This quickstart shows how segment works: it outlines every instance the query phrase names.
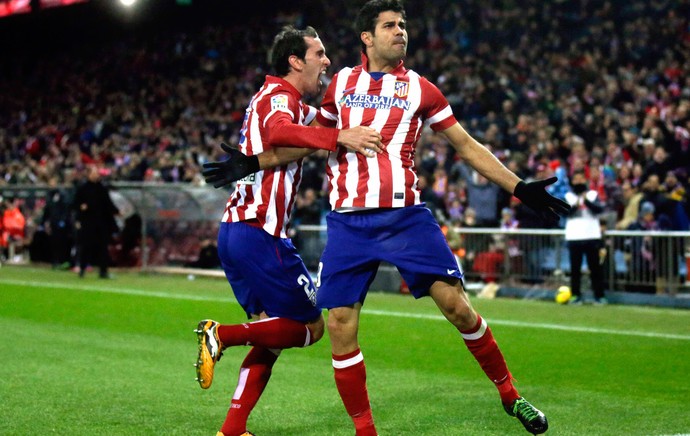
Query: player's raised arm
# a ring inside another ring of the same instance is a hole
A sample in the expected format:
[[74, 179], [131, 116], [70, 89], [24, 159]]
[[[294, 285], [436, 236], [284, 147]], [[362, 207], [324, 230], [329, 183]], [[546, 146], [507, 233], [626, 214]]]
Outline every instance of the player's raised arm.
[[442, 131], [447, 137], [462, 159], [481, 174], [507, 191], [512, 193], [525, 204], [536, 212], [546, 223], [554, 223], [558, 221], [560, 215], [566, 215], [569, 210], [568, 204], [546, 192], [545, 187], [557, 181], [555, 177], [545, 180], [540, 180], [528, 183], [523, 181], [516, 175], [502, 164], [489, 150], [469, 135], [458, 122]]

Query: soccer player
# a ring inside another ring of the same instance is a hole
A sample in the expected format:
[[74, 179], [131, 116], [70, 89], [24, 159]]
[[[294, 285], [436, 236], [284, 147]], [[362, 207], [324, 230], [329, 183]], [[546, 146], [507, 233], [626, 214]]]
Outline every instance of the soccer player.
[[[252, 347], [241, 366], [238, 383], [225, 421], [218, 434], [228, 436], [248, 434], [246, 427], [248, 416], [259, 399], [270, 377], [272, 368], [282, 349], [293, 347], [306, 347], [318, 341], [323, 335], [324, 319], [316, 304], [315, 288], [310, 275], [287, 235], [286, 229], [300, 181], [302, 161], [298, 161], [256, 173], [239, 181], [226, 206], [218, 236], [218, 252], [224, 271], [236, 297], [252, 322], [236, 325], [222, 325], [213, 320], [202, 320], [195, 331], [198, 337], [197, 380], [203, 389], [211, 387], [216, 363], [225, 347], [247, 345]], [[307, 127], [316, 114], [316, 109], [303, 103], [300, 98], [305, 94], [317, 94], [321, 87], [320, 77], [330, 65], [325, 49], [315, 30], [311, 26], [302, 31], [291, 27], [283, 30], [275, 38], [271, 51], [271, 63], [278, 76], [267, 76], [265, 84], [252, 99], [246, 112], [239, 147], [248, 155], [268, 150], [276, 144], [336, 150], [337, 145], [370, 154], [380, 151], [380, 134], [371, 128], [362, 126], [347, 130], [322, 127]], [[211, 166], [206, 175], [213, 179], [214, 170]]]
[[[498, 391], [504, 409], [511, 416], [517, 417], [527, 431], [536, 434], [546, 432], [548, 425], [545, 415], [521, 396], [514, 385], [510, 371], [486, 321], [474, 310], [463, 288], [462, 274], [432, 214], [421, 204], [413, 153], [424, 124], [444, 134], [462, 159], [484, 176], [516, 196], [545, 220], [553, 223], [570, 209], [567, 204], [544, 191], [556, 178], [526, 183], [505, 167], [488, 150], [469, 135], [456, 120], [447, 101], [438, 88], [402, 64], [407, 50], [406, 12], [398, 0], [370, 0], [360, 10], [357, 23], [362, 45], [362, 64], [353, 68], [344, 68], [335, 75], [325, 94], [317, 120], [321, 125], [345, 127], [369, 126], [382, 133], [384, 150], [372, 157], [336, 151], [329, 154], [327, 173], [331, 211], [327, 218], [327, 244], [321, 259], [317, 305], [329, 310], [328, 323], [336, 387], [359, 436], [376, 435], [366, 384], [366, 371], [357, 336], [361, 309], [380, 262], [385, 261], [396, 266], [416, 299], [430, 295], [443, 314], [458, 330], [467, 347]], [[228, 179], [243, 176], [250, 165], [266, 168], [294, 157], [296, 152], [276, 147], [272, 152], [257, 156], [247, 157], [237, 154], [226, 163]]]

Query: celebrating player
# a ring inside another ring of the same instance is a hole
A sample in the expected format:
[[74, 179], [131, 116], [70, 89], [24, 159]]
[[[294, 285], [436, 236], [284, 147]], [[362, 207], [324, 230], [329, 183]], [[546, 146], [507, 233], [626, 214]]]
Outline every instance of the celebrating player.
[[[226, 206], [218, 237], [219, 256], [227, 278], [239, 303], [254, 322], [235, 325], [222, 325], [212, 320], [202, 320], [195, 331], [198, 336], [197, 380], [202, 388], [210, 388], [213, 378], [215, 365], [225, 347], [247, 345], [253, 346], [241, 366], [238, 383], [225, 421], [218, 435], [233, 436], [248, 434], [246, 427], [248, 416], [259, 399], [270, 377], [272, 368], [282, 349], [309, 346], [323, 336], [324, 322], [320, 309], [316, 308], [315, 287], [305, 266], [287, 235], [286, 228], [300, 181], [302, 162], [298, 161], [253, 174], [238, 183]], [[337, 145], [371, 154], [380, 151], [380, 135], [370, 127], [357, 127], [347, 130], [322, 127], [307, 127], [316, 114], [316, 109], [303, 103], [300, 98], [305, 94], [317, 94], [321, 87], [320, 77], [330, 65], [324, 46], [313, 28], [302, 30], [287, 27], [276, 36], [271, 51], [271, 63], [278, 76], [267, 76], [265, 83], [251, 101], [246, 113], [239, 146], [243, 153], [250, 155], [271, 149], [275, 144], [336, 150]], [[207, 166], [206, 176], [212, 179], [217, 176], [222, 180], [221, 167]], [[233, 152], [229, 147], [223, 146], [226, 151]]]
[[[536, 434], [546, 432], [548, 425], [545, 415], [521, 396], [514, 385], [510, 371], [486, 321], [474, 310], [463, 288], [463, 276], [432, 214], [421, 204], [413, 153], [424, 125], [444, 134], [462, 159], [484, 176], [516, 196], [546, 221], [553, 222], [570, 209], [566, 203], [548, 194], [544, 189], [557, 178], [526, 183], [505, 167], [488, 150], [469, 135], [456, 120], [447, 101], [436, 86], [403, 65], [407, 47], [406, 12], [398, 0], [371, 0], [361, 8], [357, 21], [362, 47], [362, 64], [353, 68], [344, 68], [336, 74], [326, 91], [317, 121], [322, 125], [344, 127], [369, 126], [382, 134], [384, 151], [372, 157], [351, 153], [341, 149], [330, 153], [327, 171], [331, 211], [327, 218], [327, 244], [321, 260], [317, 301], [319, 307], [329, 309], [328, 329], [332, 347], [332, 361], [337, 388], [358, 435], [376, 435], [366, 384], [366, 370], [357, 337], [361, 309], [380, 262], [385, 261], [396, 266], [415, 297], [431, 296], [443, 314], [458, 330], [466, 345], [490, 380], [495, 384], [506, 412], [518, 418], [527, 431]], [[243, 176], [247, 161], [262, 168], [284, 162], [295, 156], [295, 151], [277, 148], [268, 153], [253, 157], [236, 156], [232, 177]]]

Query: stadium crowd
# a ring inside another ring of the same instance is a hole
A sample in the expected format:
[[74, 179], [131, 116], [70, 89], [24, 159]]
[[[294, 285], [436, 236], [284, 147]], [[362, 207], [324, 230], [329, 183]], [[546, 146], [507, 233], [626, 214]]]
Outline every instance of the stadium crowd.
[[[582, 168], [606, 207], [607, 227], [624, 228], [637, 221], [637, 210], [628, 204], [653, 203], [656, 224], [670, 230], [688, 230], [690, 160], [690, 0], [635, 0], [624, 2], [593, 0], [541, 2], [536, 0], [472, 1], [431, 0], [407, 5], [411, 20], [407, 65], [437, 84], [448, 98], [460, 123], [523, 179], [559, 176], [551, 192], [562, 197], [569, 188], [569, 175]], [[2, 68], [0, 84], [0, 185], [46, 184], [55, 176], [60, 185], [74, 185], [90, 163], [99, 165], [105, 180], [204, 183], [199, 171], [204, 162], [223, 158], [219, 143], [236, 143], [248, 100], [267, 75], [265, 52], [275, 31], [284, 24], [313, 25], [319, 30], [332, 63], [331, 72], [359, 62], [359, 43], [349, 27], [356, 9], [343, 2], [316, 1], [308, 11], [276, 13], [272, 20], [248, 16], [244, 26], [209, 26], [193, 31], [161, 33], [143, 40], [114, 41], [95, 47], [86, 44], [44, 56], [19, 55]], [[441, 137], [425, 129], [416, 156], [423, 198], [441, 220], [457, 226], [500, 226], [502, 221], [526, 228], [543, 225], [527, 209], [464, 165]], [[324, 153], [316, 153], [305, 162], [302, 192], [315, 197], [325, 213]], [[308, 214], [298, 208], [296, 215], [314, 217], [313, 198], [298, 202], [313, 208]]]

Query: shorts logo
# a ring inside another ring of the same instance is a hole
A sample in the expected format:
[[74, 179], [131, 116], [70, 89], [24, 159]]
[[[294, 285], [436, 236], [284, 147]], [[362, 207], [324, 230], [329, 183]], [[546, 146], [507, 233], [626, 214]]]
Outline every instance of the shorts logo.
[[395, 83], [395, 96], [402, 98], [406, 97], [408, 94], [409, 86], [409, 82], [397, 81]]
[[271, 110], [288, 110], [288, 98], [286, 95], [282, 94], [278, 94], [271, 97]]

